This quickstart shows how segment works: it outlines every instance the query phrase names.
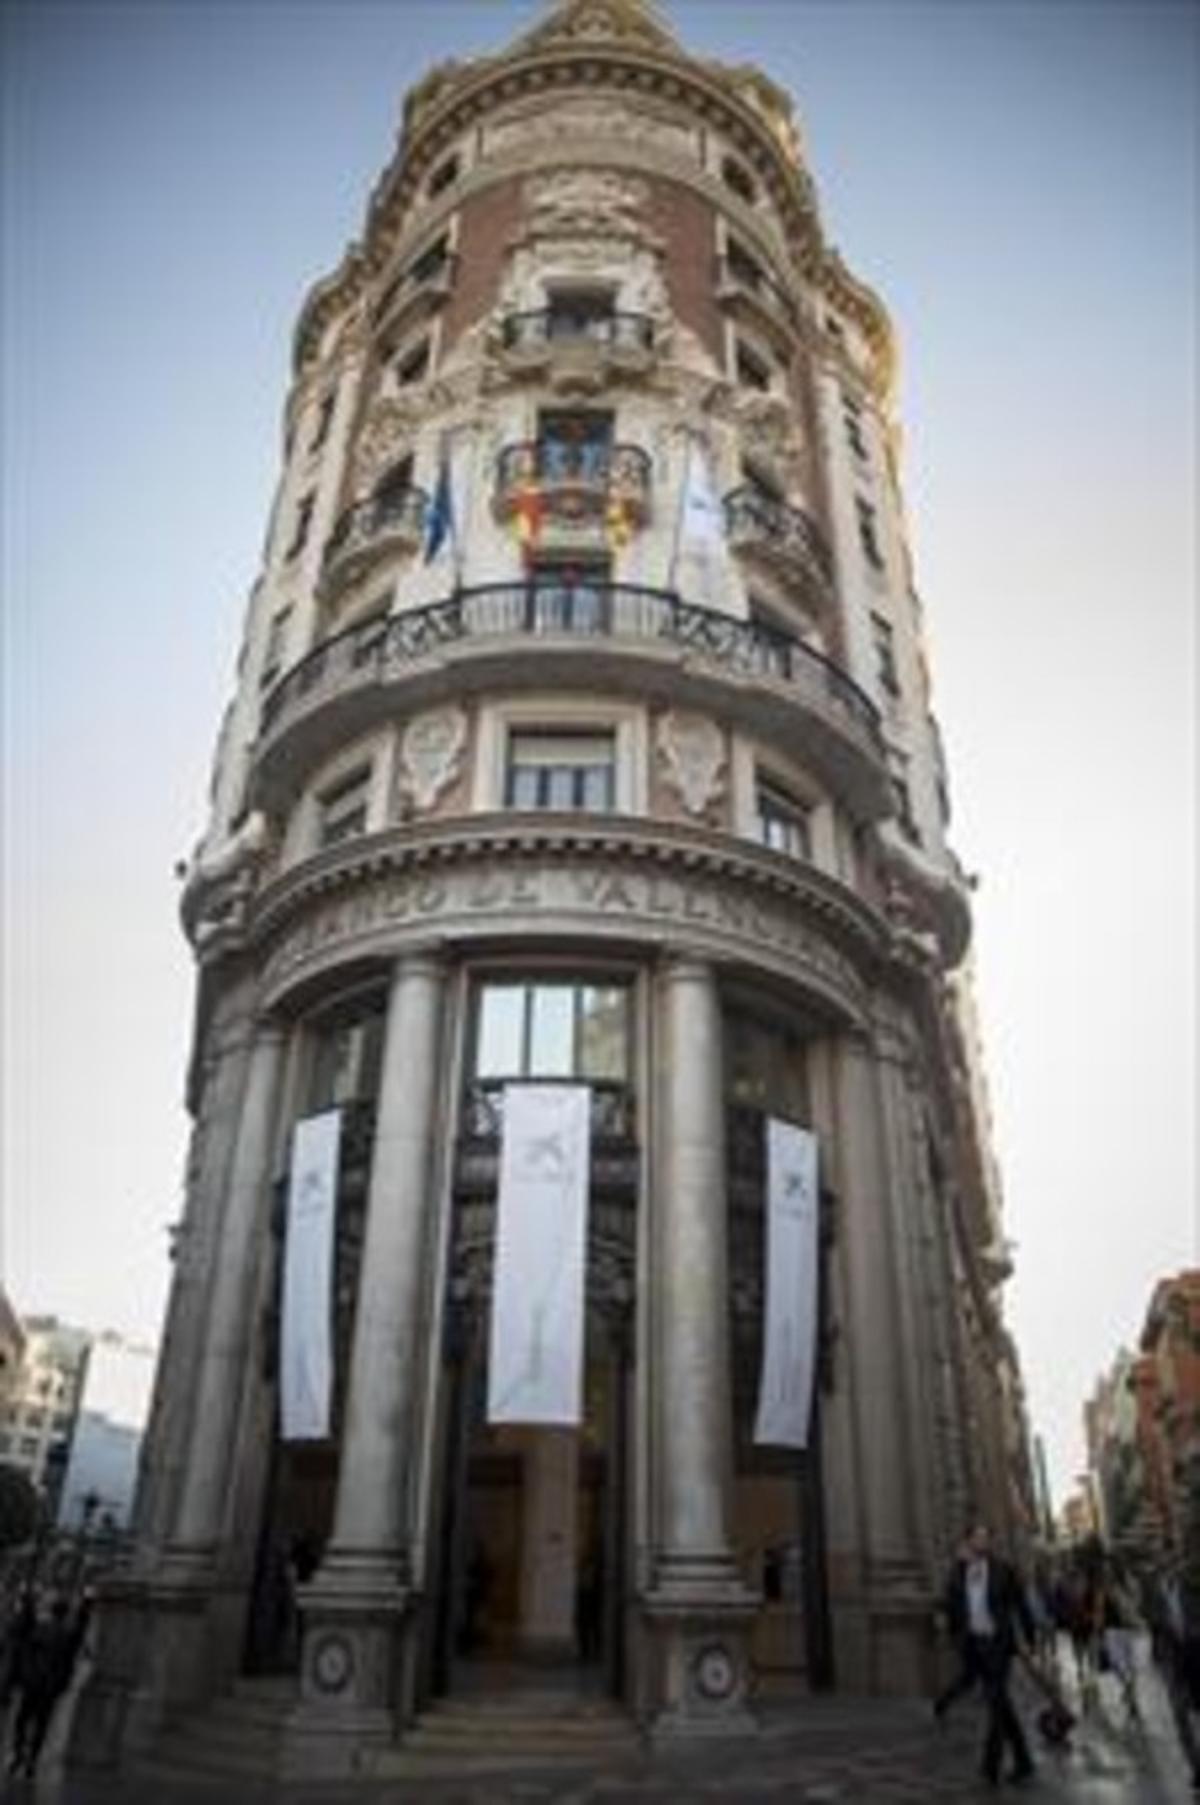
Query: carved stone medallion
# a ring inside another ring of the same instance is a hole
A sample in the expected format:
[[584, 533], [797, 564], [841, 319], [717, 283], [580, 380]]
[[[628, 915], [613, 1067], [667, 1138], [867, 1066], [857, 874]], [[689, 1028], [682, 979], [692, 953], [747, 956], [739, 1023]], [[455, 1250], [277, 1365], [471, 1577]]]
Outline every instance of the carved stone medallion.
[[406, 725], [401, 742], [401, 788], [411, 796], [417, 810], [430, 810], [444, 791], [458, 776], [467, 733], [467, 717], [461, 708], [450, 706], [418, 714]]
[[665, 714], [660, 721], [657, 735], [658, 747], [666, 765], [669, 778], [688, 812], [699, 817], [710, 804], [719, 799], [723, 791], [722, 772], [725, 761], [724, 738], [717, 726], [706, 717], [673, 710]]

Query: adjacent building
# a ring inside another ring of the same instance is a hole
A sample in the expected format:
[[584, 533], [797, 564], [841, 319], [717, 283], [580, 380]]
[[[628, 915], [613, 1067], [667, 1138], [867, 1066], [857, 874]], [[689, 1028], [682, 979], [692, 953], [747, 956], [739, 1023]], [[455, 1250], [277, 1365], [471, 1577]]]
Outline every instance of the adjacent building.
[[[964, 1523], [983, 1514], [1017, 1540], [1031, 1517], [1019, 1371], [999, 1300], [1009, 1270], [967, 967], [969, 889], [947, 840], [948, 786], [900, 492], [894, 333], [882, 304], [830, 247], [792, 104], [765, 73], [690, 58], [653, 7], [630, 0], [561, 0], [536, 29], [496, 56], [434, 68], [407, 97], [398, 150], [371, 195], [361, 236], [305, 300], [295, 331], [279, 485], [214, 764], [210, 819], [184, 887], [183, 914], [199, 963], [187, 1201], [138, 1497], [133, 1565], [107, 1593], [98, 1663], [76, 1722], [77, 1759], [114, 1761], [253, 1673], [298, 1667], [280, 1748], [293, 1771], [374, 1769], [430, 1702], [538, 1656], [580, 1661], [631, 1716], [665, 1734], [752, 1725], [749, 1674], [778, 1691], [921, 1689], [930, 1673], [932, 1604]], [[486, 1409], [497, 1197], [509, 1086], [585, 1086], [588, 1099], [584, 1402], [574, 1428], [498, 1425]], [[819, 1377], [807, 1451], [760, 1445], [754, 1423], [764, 1341], [768, 1121], [816, 1136], [821, 1186]], [[316, 1439], [280, 1435], [280, 1328], [297, 1125], [337, 1113], [330, 1424]], [[280, 1635], [281, 1574], [298, 1578], [303, 1640]]]
[[22, 1350], [6, 1400], [0, 1407], [0, 1459], [23, 1470], [44, 1497], [50, 1516], [56, 1516], [92, 1344], [90, 1332], [63, 1324], [56, 1317], [31, 1315], [21, 1319]]
[[154, 1348], [129, 1341], [111, 1330], [94, 1336], [71, 1440], [57, 1520], [64, 1529], [97, 1528], [122, 1531], [130, 1526], [142, 1438], [147, 1418], [155, 1364]]

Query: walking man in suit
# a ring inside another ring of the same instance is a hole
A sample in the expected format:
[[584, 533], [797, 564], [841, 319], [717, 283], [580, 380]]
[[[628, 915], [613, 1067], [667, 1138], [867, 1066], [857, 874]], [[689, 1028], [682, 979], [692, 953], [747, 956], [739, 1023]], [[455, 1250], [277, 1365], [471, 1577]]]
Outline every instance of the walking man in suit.
[[989, 1785], [999, 1785], [1005, 1743], [1011, 1747], [1013, 1757], [1012, 1780], [1019, 1782], [1029, 1779], [1035, 1772], [1027, 1741], [1008, 1692], [1008, 1679], [1019, 1632], [1028, 1646], [1034, 1642], [1034, 1629], [1021, 1583], [1012, 1566], [992, 1555], [988, 1528], [980, 1524], [972, 1530], [950, 1576], [945, 1603], [949, 1625], [962, 1650], [963, 1672], [979, 1676], [988, 1706], [988, 1722], [983, 1754], [983, 1774]]

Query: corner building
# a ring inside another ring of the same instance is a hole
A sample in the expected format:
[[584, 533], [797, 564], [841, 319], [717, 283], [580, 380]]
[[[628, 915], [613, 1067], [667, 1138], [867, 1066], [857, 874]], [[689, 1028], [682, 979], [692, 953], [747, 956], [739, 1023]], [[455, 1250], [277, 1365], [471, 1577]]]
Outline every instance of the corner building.
[[[970, 1512], [1019, 1532], [1006, 1450], [999, 1204], [969, 1005], [967, 885], [946, 840], [947, 790], [898, 490], [893, 337], [883, 306], [827, 246], [790, 102], [762, 73], [693, 60], [642, 0], [563, 0], [506, 52], [437, 68], [407, 97], [398, 151], [371, 196], [362, 237], [306, 299], [297, 326], [279, 488], [216, 758], [209, 821], [182, 904], [199, 965], [187, 1202], [139, 1499], [137, 1557], [107, 1596], [99, 1661], [76, 1726], [80, 1759], [116, 1759], [253, 1674], [295, 1672], [282, 1758], [293, 1771], [360, 1771], [440, 1697], [541, 1658], [573, 1663], [661, 1735], [754, 1725], [748, 1693], [918, 1689], [929, 1680], [934, 1588]], [[490, 1428], [483, 1411], [497, 1175], [506, 1081], [547, 1078], [591, 1087], [584, 1423], [578, 1431]], [[764, 1119], [773, 1114], [816, 1131], [823, 1189], [820, 1361], [809, 1453], [756, 1447], [752, 1430], [763, 1335]], [[334, 1284], [334, 1434], [322, 1443], [284, 1443], [277, 1425], [283, 1210], [294, 1123], [334, 1105], [342, 1109]], [[287, 1565], [298, 1571], [299, 1622], [286, 1607]]]

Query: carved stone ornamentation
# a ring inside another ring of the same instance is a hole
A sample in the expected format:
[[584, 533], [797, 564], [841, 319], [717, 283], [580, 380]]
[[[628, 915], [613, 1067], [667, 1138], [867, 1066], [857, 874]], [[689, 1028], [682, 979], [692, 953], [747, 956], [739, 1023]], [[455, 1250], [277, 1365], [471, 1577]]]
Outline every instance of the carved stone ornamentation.
[[351, 468], [351, 490], [355, 496], [365, 494], [390, 462], [408, 446], [418, 429], [425, 412], [425, 405], [421, 400], [383, 396], [374, 401], [355, 440]]
[[725, 763], [725, 738], [715, 724], [706, 717], [673, 710], [664, 715], [659, 723], [657, 743], [671, 782], [689, 814], [701, 816], [712, 802], [719, 800], [723, 792], [722, 774]]
[[588, 237], [643, 238], [642, 214], [650, 196], [646, 182], [608, 170], [566, 168], [534, 176], [525, 183], [524, 195], [529, 232], [540, 237], [570, 235]]
[[416, 810], [429, 810], [459, 774], [467, 735], [467, 716], [461, 708], [451, 706], [423, 713], [413, 718], [405, 728], [401, 742], [401, 767], [400, 786], [403, 793], [410, 795]]

